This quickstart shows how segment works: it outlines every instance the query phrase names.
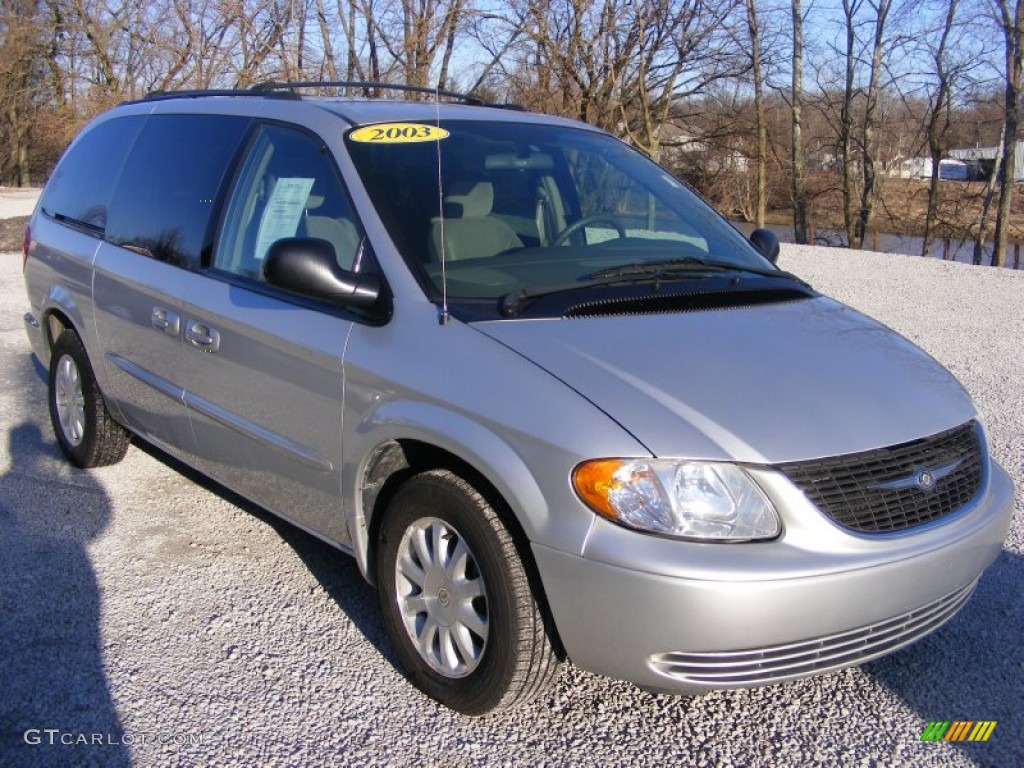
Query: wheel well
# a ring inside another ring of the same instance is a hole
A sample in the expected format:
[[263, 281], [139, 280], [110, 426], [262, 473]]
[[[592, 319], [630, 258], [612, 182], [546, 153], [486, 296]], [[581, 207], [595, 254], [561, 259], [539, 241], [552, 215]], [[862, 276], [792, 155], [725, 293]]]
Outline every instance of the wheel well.
[[404, 482], [416, 474], [435, 469], [445, 469], [465, 479], [488, 501], [512, 536], [518, 555], [526, 570], [531, 587], [544, 615], [547, 633], [559, 658], [564, 659], [565, 653], [552, 618], [543, 586], [528, 539], [519, 520], [502, 495], [488, 479], [473, 466], [459, 457], [439, 447], [418, 440], [391, 440], [379, 447], [372, 458], [363, 479], [363, 508], [369, 515], [367, 531], [367, 576], [376, 583], [377, 544], [381, 526], [391, 499]]
[[56, 340], [64, 330], [76, 330], [65, 315], [57, 310], [54, 310], [47, 313], [45, 317], [44, 328], [44, 342], [47, 350], [51, 350]]

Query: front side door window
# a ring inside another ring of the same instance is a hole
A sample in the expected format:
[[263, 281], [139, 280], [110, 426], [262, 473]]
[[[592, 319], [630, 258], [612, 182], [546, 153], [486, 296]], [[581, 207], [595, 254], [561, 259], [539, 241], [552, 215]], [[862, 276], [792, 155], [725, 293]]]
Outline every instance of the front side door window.
[[258, 280], [262, 280], [262, 263], [270, 246], [279, 239], [289, 237], [307, 237], [323, 239], [333, 246], [339, 265], [345, 269], [352, 269], [360, 243], [360, 236], [347, 198], [327, 150], [318, 139], [297, 130], [268, 124], [261, 128], [244, 163], [227, 212], [213, 266], [218, 270]]

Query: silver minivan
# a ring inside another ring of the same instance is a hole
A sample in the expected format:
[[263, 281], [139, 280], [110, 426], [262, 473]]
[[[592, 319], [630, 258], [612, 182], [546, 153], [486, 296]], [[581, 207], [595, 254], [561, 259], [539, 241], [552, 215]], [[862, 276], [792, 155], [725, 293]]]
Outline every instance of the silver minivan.
[[676, 178], [618, 140], [585, 124], [457, 99], [421, 101], [299, 96], [298, 87], [278, 86], [255, 91], [169, 93], [122, 105], [94, 120], [71, 145], [47, 185], [27, 232], [24, 271], [31, 309], [24, 318], [35, 352], [49, 370], [49, 409], [58, 443], [73, 463], [89, 468], [120, 461], [134, 435], [353, 556], [378, 593], [386, 627], [408, 678], [428, 695], [468, 715], [513, 706], [543, 693], [562, 660], [654, 691], [684, 693], [778, 683], [861, 663], [903, 647], [942, 626], [964, 605], [1007, 534], [1014, 499], [1010, 478], [990, 459], [979, 414], [955, 378], [910, 342], [774, 266], [779, 242], [766, 230], [744, 238]]

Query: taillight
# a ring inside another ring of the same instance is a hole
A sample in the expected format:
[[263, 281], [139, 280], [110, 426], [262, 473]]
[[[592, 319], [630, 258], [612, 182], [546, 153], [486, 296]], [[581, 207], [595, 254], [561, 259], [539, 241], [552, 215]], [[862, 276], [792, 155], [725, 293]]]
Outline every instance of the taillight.
[[31, 243], [31, 231], [30, 226], [26, 225], [23, 244], [23, 271], [25, 269]]

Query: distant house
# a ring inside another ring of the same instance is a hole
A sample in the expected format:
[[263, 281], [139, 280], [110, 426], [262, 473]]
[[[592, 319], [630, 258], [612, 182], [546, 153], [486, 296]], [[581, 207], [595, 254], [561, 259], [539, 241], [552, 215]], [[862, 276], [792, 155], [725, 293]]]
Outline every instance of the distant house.
[[[963, 161], [976, 170], [975, 174], [976, 178], [987, 178], [994, 170], [997, 147], [980, 147], [951, 150], [948, 154], [953, 158]], [[1024, 139], [1016, 142], [1015, 160], [1013, 172], [1013, 180], [1018, 183], [1024, 183]]]
[[[916, 157], [902, 160], [898, 163], [896, 175], [902, 178], [930, 179], [933, 171], [933, 162], [931, 158], [925, 157]], [[971, 167], [968, 162], [960, 159], [941, 159], [939, 169], [939, 178], [946, 180], [967, 180], [975, 177], [971, 173]]]
[[750, 169], [750, 161], [743, 152], [727, 144], [719, 144], [697, 136], [674, 124], [668, 123], [662, 126], [661, 138], [662, 144], [658, 161], [668, 166], [688, 165], [696, 161], [707, 172], [713, 174], [724, 172], [747, 173]]

